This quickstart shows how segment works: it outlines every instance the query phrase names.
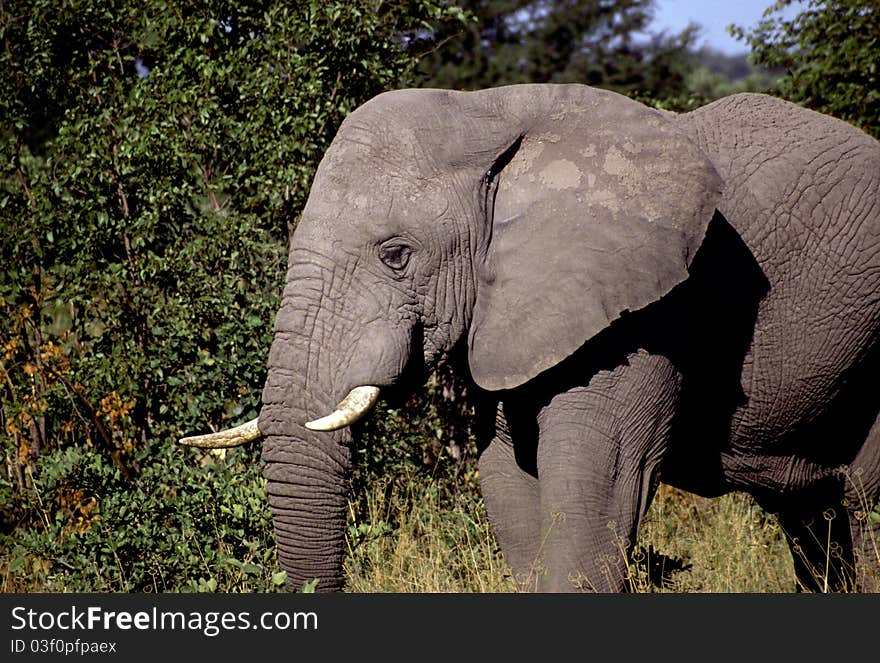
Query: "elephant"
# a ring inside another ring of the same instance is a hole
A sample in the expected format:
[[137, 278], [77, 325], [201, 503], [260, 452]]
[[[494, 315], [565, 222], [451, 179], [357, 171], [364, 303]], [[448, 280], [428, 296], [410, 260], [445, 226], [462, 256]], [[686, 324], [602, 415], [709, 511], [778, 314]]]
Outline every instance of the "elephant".
[[543, 592], [626, 592], [627, 557], [660, 482], [710, 498], [734, 491], [749, 493], [786, 531], [800, 589], [848, 591], [876, 582], [876, 528], [867, 517], [880, 485], [880, 142], [845, 122], [765, 94], [737, 93], [680, 115], [655, 109], [617, 93], [578, 84], [524, 84], [473, 91], [405, 89], [381, 93], [347, 116], [322, 158], [289, 247], [289, 259], [258, 418], [231, 430], [184, 438], [181, 443], [211, 449], [260, 439], [280, 567], [287, 571], [290, 590], [317, 578], [316, 591], [342, 591], [347, 489], [352, 464], [351, 439], [382, 393], [413, 390], [439, 362], [460, 357], [457, 369], [473, 387], [480, 432], [478, 467], [481, 493], [503, 556], [523, 588]]

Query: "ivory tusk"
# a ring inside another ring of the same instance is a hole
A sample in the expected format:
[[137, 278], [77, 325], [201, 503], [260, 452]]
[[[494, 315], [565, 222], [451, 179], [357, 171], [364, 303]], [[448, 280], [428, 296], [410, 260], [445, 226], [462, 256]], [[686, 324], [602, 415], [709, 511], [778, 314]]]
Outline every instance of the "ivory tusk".
[[181, 438], [178, 443], [186, 446], [213, 449], [229, 448], [245, 444], [262, 436], [258, 426], [258, 419], [254, 419], [234, 428], [215, 433]]
[[306, 428], [317, 431], [333, 431], [355, 423], [369, 412], [378, 399], [380, 389], [374, 386], [358, 386], [351, 390], [347, 396], [338, 404], [334, 412], [321, 418], [305, 423]]

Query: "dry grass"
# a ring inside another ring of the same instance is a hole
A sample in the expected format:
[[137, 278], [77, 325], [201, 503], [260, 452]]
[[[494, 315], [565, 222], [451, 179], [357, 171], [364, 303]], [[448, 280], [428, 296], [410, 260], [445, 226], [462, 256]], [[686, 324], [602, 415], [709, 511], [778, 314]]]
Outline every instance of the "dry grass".
[[[349, 555], [346, 565], [350, 592], [515, 592], [516, 586], [500, 554], [480, 498], [460, 495], [451, 506], [432, 487], [413, 484], [404, 489], [378, 485], [366, 498], [367, 509], [358, 523], [353, 520], [349, 529]], [[631, 573], [631, 590], [638, 592], [791, 592], [796, 588], [790, 553], [778, 524], [758, 507], [750, 497], [736, 493], [709, 501], [662, 485], [644, 523]]]
[[353, 513], [348, 534], [349, 553], [346, 564], [349, 592], [407, 592], [426, 593], [471, 592], [487, 593], [516, 591], [514, 582], [497, 546], [481, 501], [470, 494], [462, 494], [455, 498], [444, 496], [432, 485], [411, 483], [404, 488], [388, 484], [376, 486], [366, 497], [366, 512], [360, 523], [355, 523]]
[[631, 571], [634, 591], [711, 592], [790, 592], [795, 590], [795, 578], [790, 553], [782, 531], [775, 518], [767, 515], [748, 495], [735, 493], [708, 500], [662, 484], [641, 529], [636, 557], [642, 556], [643, 560]]

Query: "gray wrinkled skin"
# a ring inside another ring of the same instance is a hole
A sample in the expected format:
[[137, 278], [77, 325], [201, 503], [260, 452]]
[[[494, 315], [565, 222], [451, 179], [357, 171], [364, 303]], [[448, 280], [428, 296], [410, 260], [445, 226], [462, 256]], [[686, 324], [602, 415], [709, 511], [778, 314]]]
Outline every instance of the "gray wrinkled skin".
[[341, 589], [350, 431], [314, 432], [302, 424], [327, 414], [356, 385], [403, 388], [419, 383], [420, 372], [458, 350], [478, 389], [482, 428], [480, 474], [485, 500], [504, 555], [525, 589], [619, 591], [625, 588], [624, 552], [630, 550], [659, 480], [710, 497], [734, 490], [748, 491], [779, 518], [793, 539], [799, 581], [808, 589], [826, 589], [810, 567], [825, 569], [825, 555], [811, 531], [826, 545], [830, 526], [834, 553], [827, 588], [849, 590], [854, 564], [865, 587], [873, 578], [860, 549], [866, 542], [862, 503], [880, 494], [880, 342], [880, 145], [845, 123], [763, 95], [737, 94], [680, 117], [655, 111], [613, 93], [576, 85], [525, 85], [474, 92], [410, 90], [381, 94], [347, 117], [319, 167], [304, 213], [291, 242], [288, 274], [276, 322], [260, 421], [279, 559], [294, 588], [318, 577], [318, 592]]

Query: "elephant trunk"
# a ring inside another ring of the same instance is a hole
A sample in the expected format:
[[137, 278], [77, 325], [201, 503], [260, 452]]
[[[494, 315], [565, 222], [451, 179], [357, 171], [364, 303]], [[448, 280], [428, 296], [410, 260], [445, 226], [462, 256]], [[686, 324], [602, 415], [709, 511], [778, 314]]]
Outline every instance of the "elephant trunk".
[[272, 513], [279, 564], [288, 574], [288, 590], [301, 589], [306, 582], [317, 580], [315, 590], [321, 592], [341, 590], [344, 584], [343, 569], [348, 482], [351, 460], [349, 447], [338, 440], [328, 444], [322, 436], [302, 429], [293, 435], [268, 435], [263, 446], [264, 471], [270, 508]]
[[[351, 275], [343, 275], [328, 257], [334, 253], [319, 233], [309, 233], [307, 218], [293, 239], [287, 281], [275, 322], [275, 331], [268, 359], [269, 369], [262, 396], [259, 429], [265, 437], [263, 449], [264, 468], [280, 566], [288, 573], [288, 589], [300, 589], [303, 583], [317, 579], [316, 591], [332, 591], [342, 589], [349, 482], [352, 462], [349, 425], [365, 415], [376, 402], [380, 388], [394, 383], [408, 358], [410, 331], [394, 333], [378, 314], [388, 304], [368, 288], [354, 288], [339, 294], [333, 285], [352, 284]], [[371, 324], [359, 324], [358, 319], [369, 314]]]
[[314, 419], [316, 414], [331, 411], [333, 401], [313, 383], [305, 384], [302, 369], [289, 370], [271, 362], [264, 393], [259, 426], [265, 436], [262, 452], [269, 504], [272, 513], [279, 565], [288, 575], [288, 589], [301, 589], [305, 582], [317, 580], [316, 591], [338, 591], [343, 585], [344, 538], [347, 510], [348, 482], [352, 463], [349, 428], [328, 432], [312, 431], [303, 424]]
[[279, 565], [288, 575], [288, 590], [301, 589], [304, 583], [317, 580], [316, 591], [339, 591], [344, 585], [343, 571], [349, 480], [352, 462], [349, 427], [326, 431], [312, 430], [306, 426], [334, 411], [341, 392], [335, 370], [341, 363], [336, 348], [303, 332], [304, 324], [290, 311], [302, 311], [306, 306], [295, 300], [281, 309], [276, 319], [276, 331], [269, 357], [269, 371], [263, 392], [259, 426], [265, 438], [262, 453], [268, 498], [273, 520]]

